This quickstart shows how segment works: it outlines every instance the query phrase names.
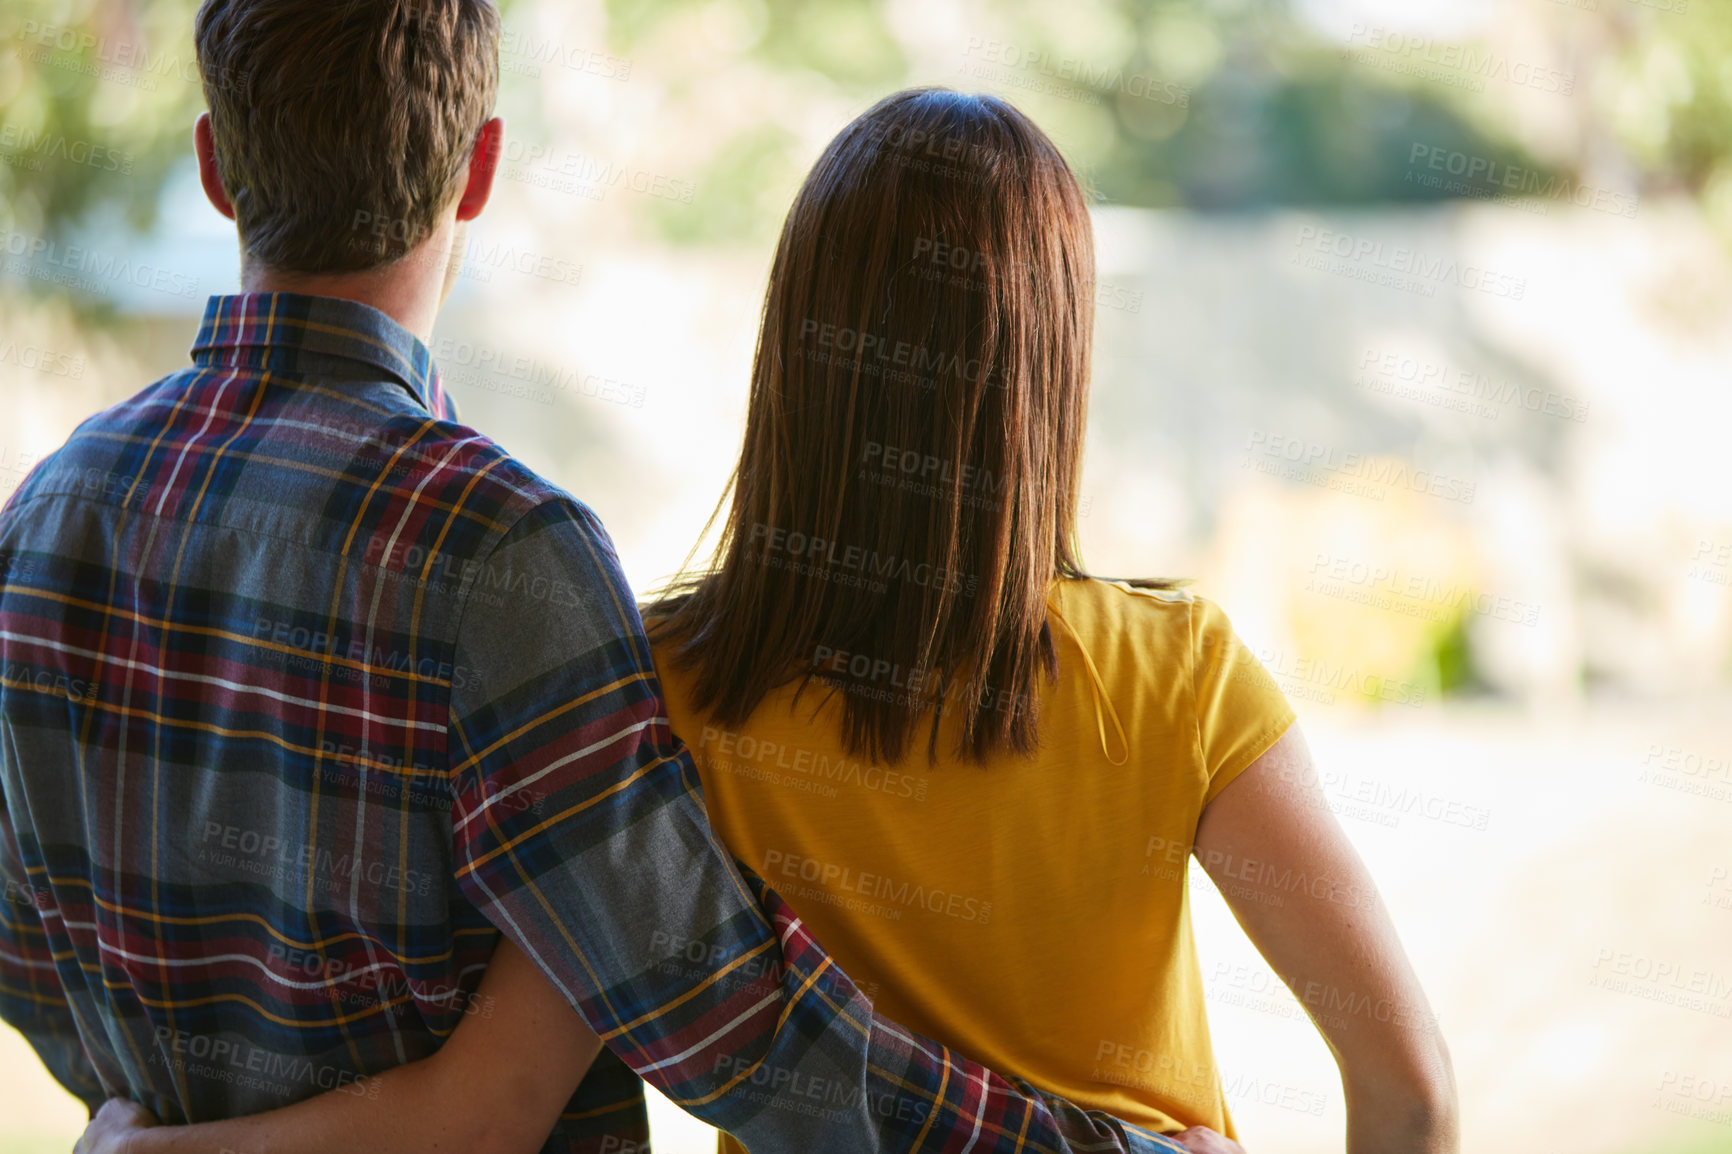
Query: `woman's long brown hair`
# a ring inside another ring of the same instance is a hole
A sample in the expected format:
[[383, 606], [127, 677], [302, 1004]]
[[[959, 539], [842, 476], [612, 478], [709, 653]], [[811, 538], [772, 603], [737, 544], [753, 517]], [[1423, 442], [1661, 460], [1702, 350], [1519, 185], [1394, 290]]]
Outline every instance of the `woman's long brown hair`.
[[928, 755], [936, 757], [940, 715], [959, 713], [959, 756], [978, 762], [1001, 750], [1029, 754], [1037, 747], [1039, 679], [1058, 670], [1045, 599], [1054, 576], [1081, 576], [1075, 541], [1076, 498], [1089, 376], [1095, 281], [1091, 224], [1079, 183], [1049, 138], [1017, 109], [995, 97], [917, 88], [887, 97], [845, 128], [825, 149], [790, 208], [773, 261], [753, 370], [746, 433], [717, 550], [719, 565], [679, 575], [647, 614], [676, 664], [695, 671], [693, 705], [724, 725], [740, 724], [780, 684], [814, 679], [844, 691], [844, 733], [850, 752], [890, 762], [901, 758], [922, 715], [932, 716]]

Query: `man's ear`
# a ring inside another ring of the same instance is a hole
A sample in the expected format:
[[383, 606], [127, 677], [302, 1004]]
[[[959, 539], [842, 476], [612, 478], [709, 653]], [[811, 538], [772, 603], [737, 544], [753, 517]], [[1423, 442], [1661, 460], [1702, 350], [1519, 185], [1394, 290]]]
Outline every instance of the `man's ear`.
[[230, 220], [234, 220], [236, 214], [222, 183], [215, 155], [214, 140], [209, 112], [199, 113], [195, 126], [195, 146], [201, 183], [209, 201], [217, 211]]
[[456, 217], [457, 222], [471, 222], [482, 212], [490, 197], [503, 144], [503, 120], [495, 116], [482, 126], [469, 164], [467, 184], [458, 203]]

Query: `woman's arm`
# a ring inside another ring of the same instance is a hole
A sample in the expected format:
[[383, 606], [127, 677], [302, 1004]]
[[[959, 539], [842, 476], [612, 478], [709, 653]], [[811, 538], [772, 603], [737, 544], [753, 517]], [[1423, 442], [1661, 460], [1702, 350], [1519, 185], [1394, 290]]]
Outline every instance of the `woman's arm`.
[[1445, 1043], [1372, 879], [1327, 806], [1307, 747], [1296, 725], [1211, 802], [1200, 819], [1194, 854], [1216, 883], [1243, 929], [1311, 1016], [1337, 1059], [1347, 1097], [1347, 1154], [1454, 1154], [1458, 1149], [1457, 1105], [1453, 1071]]
[[78, 1154], [214, 1154], [225, 1150], [259, 1154], [415, 1154], [438, 1150], [483, 1154], [529, 1154], [540, 1149], [600, 1048], [599, 1039], [519, 949], [502, 938], [477, 991], [479, 1000], [492, 1014], [468, 1014], [438, 1053], [350, 1086], [263, 1114], [186, 1126], [139, 1128], [147, 1113], [129, 1103], [106, 1105], [78, 1147]]

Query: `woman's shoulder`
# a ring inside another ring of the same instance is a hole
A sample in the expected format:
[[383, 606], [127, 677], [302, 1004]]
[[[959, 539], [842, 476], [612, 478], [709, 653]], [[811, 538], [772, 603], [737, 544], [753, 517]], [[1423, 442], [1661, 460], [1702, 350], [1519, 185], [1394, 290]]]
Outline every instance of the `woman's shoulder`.
[[1138, 584], [1142, 579], [1121, 579], [1084, 576], [1059, 580], [1054, 583], [1052, 602], [1063, 612], [1070, 611], [1089, 614], [1134, 625], [1163, 620], [1205, 628], [1212, 622], [1225, 619], [1225, 611], [1219, 603], [1171, 579], [1148, 579], [1149, 584]]
[[1147, 587], [1123, 580], [1083, 577], [1055, 582], [1049, 604], [1061, 621], [1055, 622], [1096, 654], [1110, 657], [1141, 674], [1169, 675], [1175, 666], [1186, 667], [1202, 664], [1223, 653], [1234, 655], [1239, 647], [1230, 619], [1218, 603], [1174, 582]]
[[671, 696], [676, 688], [683, 689], [690, 672], [679, 658], [677, 643], [666, 628], [671, 615], [666, 606], [655, 602], [641, 602], [638, 607], [650, 648], [652, 661], [666, 695]]
[[1173, 587], [1144, 587], [1123, 580], [1083, 577], [1056, 582], [1049, 600], [1056, 629], [1068, 634], [1086, 649], [1109, 680], [1170, 676], [1175, 667], [1185, 668], [1192, 646], [1193, 614], [1200, 601], [1189, 589]]
[[1120, 623], [1129, 625], [1163, 619], [1185, 622], [1201, 599], [1189, 589], [1170, 583], [1143, 585], [1130, 580], [1085, 576], [1056, 581], [1054, 585], [1052, 601], [1061, 614], [1086, 616], [1103, 624]]

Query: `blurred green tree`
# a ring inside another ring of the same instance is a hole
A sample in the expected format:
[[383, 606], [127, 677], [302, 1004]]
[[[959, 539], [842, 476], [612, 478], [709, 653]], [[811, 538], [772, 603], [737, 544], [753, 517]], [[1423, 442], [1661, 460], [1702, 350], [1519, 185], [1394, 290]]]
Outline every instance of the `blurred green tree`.
[[[1001, 0], [946, 74], [935, 76], [887, 0], [601, 0], [609, 46], [641, 60], [633, 81], [659, 85], [668, 115], [705, 121], [716, 93], [700, 78], [658, 68], [656, 46], [670, 25], [722, 16], [751, 33], [728, 50], [767, 75], [813, 75], [856, 103], [909, 83], [937, 81], [1006, 92], [1062, 126], [1067, 148], [1105, 199], [1128, 204], [1222, 210], [1288, 205], [1367, 204], [1445, 199], [1461, 191], [1414, 181], [1409, 151], [1416, 141], [1545, 172], [1460, 92], [1432, 79], [1361, 67], [1278, 0]], [[149, 227], [169, 170], [187, 157], [186, 130], [203, 101], [189, 32], [196, 0], [8, 0], [0, 34], [0, 192], [5, 228], [34, 235], [57, 235], [98, 210], [120, 210], [135, 227]], [[1603, 135], [1625, 150], [1651, 184], [1695, 193], [1732, 226], [1732, 6], [1652, 0], [1629, 11], [1569, 12], [1571, 19], [1600, 21], [1615, 48], [1585, 80], [1606, 109]], [[773, 230], [785, 204], [774, 194], [798, 177], [800, 139], [766, 101], [755, 123], [716, 134], [705, 155], [691, 158], [702, 202], [694, 213], [648, 202], [643, 210], [665, 239], [680, 243], [757, 240]], [[1566, 158], [1551, 164], [1567, 178], [1583, 161]], [[1600, 142], [1586, 137], [1576, 151], [1586, 158]]]
[[156, 0], [148, 5], [87, 0], [8, 0], [0, 34], [0, 196], [7, 230], [34, 236], [55, 234], [97, 208], [119, 209], [135, 227], [146, 228], [154, 217], [160, 187], [175, 159], [189, 151], [190, 124], [203, 102], [190, 34], [194, 0]]

